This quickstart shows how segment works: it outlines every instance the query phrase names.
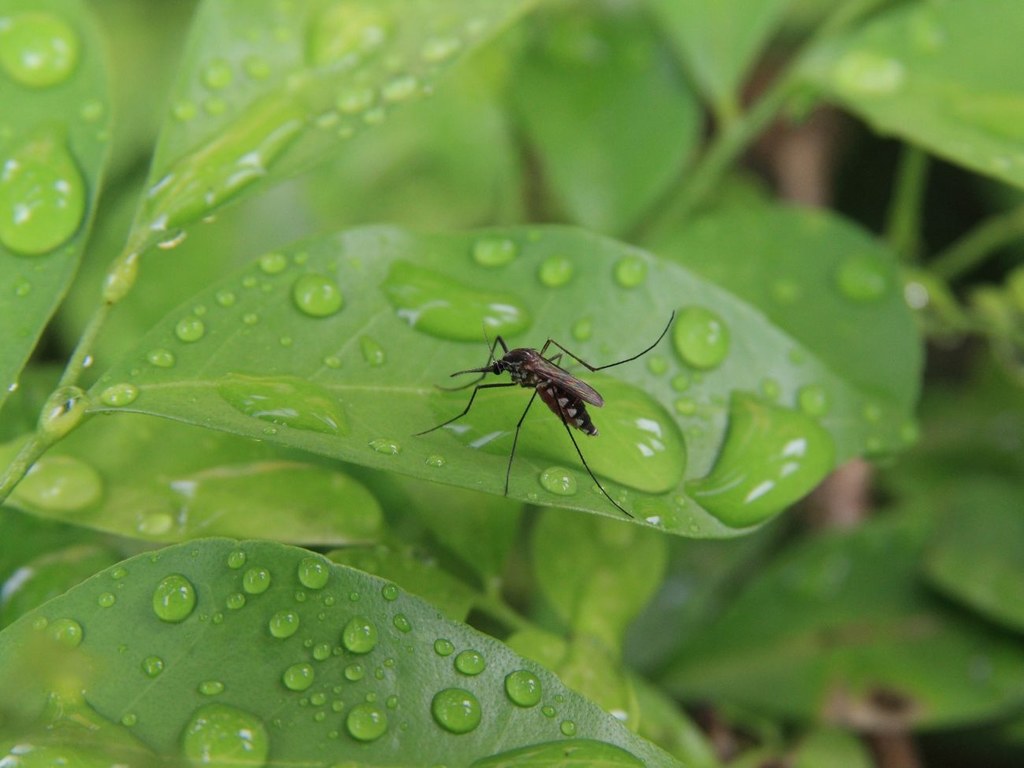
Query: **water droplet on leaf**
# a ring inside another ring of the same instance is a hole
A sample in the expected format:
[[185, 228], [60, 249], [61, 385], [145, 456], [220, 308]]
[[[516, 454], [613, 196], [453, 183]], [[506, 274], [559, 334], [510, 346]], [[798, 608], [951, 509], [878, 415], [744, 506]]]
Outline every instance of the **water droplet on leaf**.
[[246, 593], [255, 595], [264, 593], [270, 586], [272, 581], [272, 577], [270, 573], [266, 568], [257, 566], [249, 569], [243, 574], [242, 583], [242, 588]]
[[342, 643], [346, 649], [355, 654], [366, 654], [374, 649], [378, 641], [378, 633], [376, 625], [367, 618], [360, 616], [355, 616], [346, 623], [342, 635]]
[[183, 755], [191, 766], [251, 766], [255, 768], [265, 764], [270, 748], [270, 741], [262, 721], [252, 714], [228, 705], [216, 703], [203, 706], [196, 710], [185, 729], [182, 744]]
[[543, 285], [550, 288], [561, 287], [569, 283], [573, 276], [574, 270], [572, 261], [566, 257], [560, 256], [552, 256], [544, 260], [538, 269], [538, 278]]
[[482, 710], [478, 700], [471, 692], [458, 688], [451, 688], [440, 691], [432, 698], [431, 711], [436, 722], [443, 728], [451, 733], [462, 734], [472, 731], [479, 725], [482, 717]]
[[0, 18], [0, 66], [11, 79], [25, 86], [38, 88], [49, 87], [64, 82], [74, 71], [78, 62], [80, 46], [79, 36], [69, 24], [55, 14], [44, 12], [25, 12], [12, 17]]
[[305, 663], [298, 663], [288, 667], [282, 675], [282, 682], [289, 690], [296, 691], [303, 691], [309, 688], [313, 684], [315, 677], [315, 673], [312, 665]]
[[195, 607], [197, 599], [195, 589], [191, 582], [184, 576], [180, 574], [171, 574], [160, 581], [154, 591], [152, 599], [152, 606], [155, 613], [161, 620], [171, 623], [175, 623], [183, 621], [191, 614]]
[[542, 471], [540, 475], [540, 484], [548, 491], [555, 494], [563, 496], [569, 496], [574, 495], [577, 491], [577, 484], [575, 476], [568, 470], [560, 467], [551, 467]]
[[454, 660], [454, 665], [457, 671], [468, 676], [474, 676], [483, 672], [486, 667], [486, 662], [484, 656], [478, 651], [471, 649], [460, 652]]
[[368, 742], [380, 738], [387, 731], [388, 723], [386, 712], [379, 706], [373, 703], [365, 702], [354, 706], [349, 712], [346, 718], [346, 728], [351, 736], [359, 741]]
[[329, 565], [326, 561], [319, 557], [306, 557], [301, 560], [298, 566], [298, 579], [306, 588], [317, 590], [321, 589], [326, 585], [330, 575], [330, 570]]
[[296, 633], [300, 625], [300, 617], [295, 611], [286, 609], [277, 612], [268, 620], [268, 628], [271, 635], [276, 638], [283, 639], [290, 637]]
[[318, 318], [330, 316], [339, 311], [343, 304], [343, 296], [337, 284], [327, 276], [314, 273], [310, 273], [298, 277], [293, 285], [292, 292], [293, 301], [298, 309], [309, 316]]
[[139, 390], [137, 386], [129, 383], [120, 383], [105, 388], [100, 395], [101, 402], [112, 407], [122, 407], [133, 403], [137, 398], [139, 394]]
[[648, 268], [647, 263], [639, 257], [630, 256], [622, 259], [617, 262], [614, 268], [614, 276], [616, 281], [621, 287], [628, 288], [635, 288], [643, 284], [646, 280]]
[[175, 327], [175, 334], [178, 339], [187, 343], [193, 343], [202, 339], [205, 334], [205, 325], [203, 321], [197, 317], [193, 316], [187, 316], [178, 321]]
[[889, 280], [883, 263], [878, 258], [865, 254], [845, 258], [836, 272], [836, 284], [841, 294], [851, 300], [859, 302], [870, 302], [883, 298], [888, 291]]
[[498, 267], [506, 265], [514, 260], [520, 251], [515, 241], [506, 238], [486, 237], [478, 240], [474, 243], [471, 251], [473, 260], [479, 265], [487, 267]]
[[74, 457], [61, 455], [49, 455], [42, 458], [34, 464], [12, 494], [13, 498], [32, 509], [60, 513], [72, 513], [90, 508], [99, 502], [103, 493], [103, 481], [99, 473], [90, 465]]
[[540, 702], [542, 695], [542, 687], [539, 678], [532, 672], [528, 670], [517, 670], [506, 676], [505, 681], [506, 694], [513, 703], [521, 707], [532, 707]]
[[728, 353], [730, 344], [728, 328], [719, 316], [710, 310], [702, 307], [690, 307], [680, 312], [673, 329], [673, 341], [677, 351], [685, 362], [693, 367], [704, 370], [712, 369], [720, 365]]
[[217, 390], [221, 397], [233, 407], [249, 416], [278, 425], [328, 434], [347, 434], [349, 429], [347, 417], [341, 405], [327, 390], [312, 383], [296, 377], [258, 377], [239, 374], [228, 374], [217, 384]]

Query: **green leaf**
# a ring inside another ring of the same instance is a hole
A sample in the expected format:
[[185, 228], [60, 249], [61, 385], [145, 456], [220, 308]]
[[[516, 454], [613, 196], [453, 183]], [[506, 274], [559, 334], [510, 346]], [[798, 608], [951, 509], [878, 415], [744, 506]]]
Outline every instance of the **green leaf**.
[[[101, 573], [0, 632], [0, 676], [9, 683], [0, 690], [0, 711], [23, 718], [40, 713], [54, 688], [104, 720], [128, 725], [134, 738], [161, 756], [226, 760], [233, 754], [270, 765], [322, 764], [353, 759], [362, 765], [413, 766], [442, 762], [457, 767], [504, 752], [562, 740], [565, 731], [575, 731], [575, 739], [600, 741], [618, 748], [606, 751], [625, 761], [622, 751], [649, 767], [677, 765], [671, 758], [562, 685], [550, 672], [516, 655], [496, 640], [438, 616], [436, 609], [381, 579], [330, 563], [317, 554], [274, 543], [207, 539], [141, 555]], [[536, 701], [517, 706], [506, 691], [506, 676], [523, 669], [541, 689]], [[475, 675], [456, 671], [460, 652], [476, 650], [485, 667]], [[436, 639], [448, 640], [456, 653], [442, 656], [434, 648]]]
[[881, 132], [899, 136], [953, 162], [1018, 186], [1024, 186], [1024, 167], [1019, 150], [1024, 138], [1024, 61], [1019, 55], [1020, 30], [1024, 27], [1024, 6], [1014, 0], [980, 0], [971, 3], [919, 2], [898, 4], [843, 38], [825, 41], [802, 64], [803, 75]]
[[[662, 344], [643, 360], [586, 378], [603, 394], [607, 404], [593, 414], [601, 436], [576, 438], [605, 489], [637, 517], [669, 531], [695, 536], [724, 535], [761, 521], [813, 488], [833, 459], [853, 456], [866, 444], [899, 445], [908, 402], [872, 391], [869, 398], [828, 368], [815, 352], [769, 322], [761, 313], [677, 265], [660, 261], [635, 248], [569, 228], [532, 228], [446, 235], [418, 235], [394, 228], [368, 228], [311, 239], [265, 255], [245, 271], [197, 295], [163, 320], [92, 388], [92, 411], [134, 411], [159, 415], [432, 481], [502, 493], [514, 428], [530, 397], [518, 388], [484, 391], [461, 424], [415, 436], [460, 414], [470, 392], [440, 392], [450, 373], [485, 363], [485, 335], [503, 334], [511, 344], [541, 346], [550, 335], [593, 364], [620, 361], [654, 342], [674, 310], [680, 314]], [[538, 403], [524, 423], [508, 488], [511, 497], [622, 517], [588, 477], [562, 423]], [[916, 367], [904, 363], [882, 366], [896, 391], [913, 391]], [[895, 305], [899, 284], [886, 264], [877, 264], [884, 286], [873, 307]], [[776, 454], [753, 438], [774, 428], [793, 439]], [[688, 497], [696, 480], [708, 511]], [[747, 489], [751, 501], [735, 505], [736, 484]], [[895, 309], [891, 315], [897, 334], [904, 319]]]
[[937, 602], [917, 581], [918, 562], [925, 537], [924, 526], [903, 517], [873, 520], [850, 534], [820, 535], [785, 553], [744, 590], [718, 620], [685, 642], [664, 680], [670, 691], [683, 698], [735, 703], [777, 716], [809, 722], [826, 721], [872, 731], [947, 726], [986, 719], [1020, 708], [1024, 683], [1024, 655], [1018, 640]]
[[[841, 461], [867, 449], [870, 453], [896, 449], [915, 433], [909, 417], [918, 397], [923, 359], [921, 339], [902, 297], [902, 289], [893, 254], [860, 229], [832, 214], [811, 210], [763, 207], [752, 211], [732, 211], [706, 217], [653, 247], [658, 253], [671, 258], [757, 307], [770, 323], [784, 330], [863, 398], [859, 420], [867, 429], [842, 429], [834, 421], [850, 419], [852, 411], [838, 411], [829, 405], [835, 398], [826, 388], [800, 390], [797, 397], [812, 413], [824, 408], [819, 421], [837, 438], [837, 454]], [[781, 369], [776, 375], [776, 383], [786, 387]], [[892, 418], [899, 420], [883, 429], [880, 422]]]
[[710, 3], [699, 0], [651, 0], [651, 5], [660, 16], [666, 31], [676, 44], [700, 88], [721, 114], [733, 114], [738, 108], [739, 92], [747, 72], [769, 37], [774, 32], [791, 0], [720, 0]]
[[0, 37], [0, 169], [0, 315], [4, 339], [0, 347], [0, 406], [15, 387], [21, 371], [55, 309], [72, 281], [92, 218], [110, 136], [110, 113], [103, 45], [87, 3], [52, 0], [12, 0], [4, 5]]
[[821, 728], [811, 732], [803, 738], [797, 749], [792, 763], [795, 768], [872, 768], [875, 763], [868, 748], [857, 735], [844, 730], [832, 728]]
[[940, 497], [935, 500], [942, 510], [932, 539], [925, 554], [925, 571], [930, 581], [944, 592], [990, 618], [1018, 631], [1024, 631], [1024, 543], [1024, 515], [1021, 508], [1024, 489], [1018, 478], [1000, 479], [993, 477], [959, 475], [955, 484], [944, 488]]
[[676, 183], [696, 143], [700, 117], [696, 102], [648, 19], [635, 8], [603, 8], [592, 3], [577, 3], [542, 20], [536, 41], [524, 51], [511, 86], [516, 112], [541, 162], [543, 176], [572, 221], [609, 234], [625, 233], [672, 184]]
[[708, 737], [675, 701], [654, 685], [639, 677], [633, 677], [632, 681], [640, 712], [638, 733], [667, 751], [689, 768], [718, 768], [720, 764]]
[[560, 510], [549, 510], [540, 516], [531, 532], [531, 553], [534, 573], [539, 590], [574, 636], [584, 635], [596, 637], [610, 651], [619, 652], [627, 625], [644, 607], [663, 577], [667, 556], [667, 541], [652, 531], [646, 531], [590, 516], [569, 515]]
[[140, 248], [155, 231], [174, 244], [182, 229], [210, 215], [223, 204], [320, 163], [360, 129], [380, 123], [395, 106], [429, 94], [443, 71], [528, 9], [534, 0], [446, 0], [442, 3], [410, 4], [395, 0], [381, 2], [320, 0], [286, 7], [270, 0], [257, 0], [243, 4], [203, 2], [194, 21], [155, 154], [146, 196], [136, 221], [132, 244]]
[[[338, 468], [280, 451], [276, 447], [160, 419], [132, 416], [119, 419], [91, 419], [39, 460], [11, 496], [8, 504], [41, 516], [145, 540], [169, 543], [208, 535], [263, 536], [296, 543], [331, 545], [375, 539], [382, 519], [378, 502], [361, 484]], [[17, 445], [0, 446], [0, 454], [13, 453]]]

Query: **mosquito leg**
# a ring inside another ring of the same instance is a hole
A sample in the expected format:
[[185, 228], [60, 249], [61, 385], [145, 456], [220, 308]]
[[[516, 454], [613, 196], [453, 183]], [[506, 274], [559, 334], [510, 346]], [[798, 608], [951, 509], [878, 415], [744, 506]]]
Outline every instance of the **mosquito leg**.
[[576, 355], [567, 349], [558, 342], [550, 338], [544, 344], [540, 351], [541, 356], [543, 356], [548, 347], [553, 345], [591, 371], [598, 371], [613, 367], [633, 361], [649, 352], [658, 345], [667, 333], [674, 319], [675, 312], [673, 311], [668, 323], [657, 339], [649, 346], [640, 352], [628, 358], [604, 365], [600, 366], [594, 366]]
[[578, 455], [589, 475], [603, 494], [611, 503], [628, 517], [634, 520], [634, 516], [613, 499], [597, 478], [587, 463], [567, 422], [563, 421], [566, 431], [570, 438]]
[[516, 425], [512, 447], [510, 453], [506, 471], [505, 485], [503, 494], [507, 497], [509, 484], [510, 474], [521, 426], [529, 410], [537, 395], [537, 390], [535, 389], [523, 412], [523, 413]]
[[471, 396], [464, 410], [454, 417], [431, 428], [415, 434], [412, 436], [420, 436], [431, 432], [441, 428], [457, 420], [468, 413], [478, 392], [483, 389], [517, 386], [515, 382], [498, 382], [496, 383], [482, 384], [475, 387]]

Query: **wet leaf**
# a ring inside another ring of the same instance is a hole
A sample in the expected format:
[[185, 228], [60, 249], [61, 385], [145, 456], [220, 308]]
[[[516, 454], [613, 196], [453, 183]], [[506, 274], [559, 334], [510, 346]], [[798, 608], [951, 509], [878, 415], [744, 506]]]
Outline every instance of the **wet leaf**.
[[[38, 714], [53, 691], [70, 700], [64, 712], [75, 719], [77, 709], [97, 720], [127, 725], [133, 738], [159, 755], [180, 758], [205, 754], [222, 759], [239, 754], [275, 765], [355, 760], [364, 765], [413, 766], [441, 762], [461, 766], [493, 756], [496, 743], [504, 753], [561, 741], [567, 730], [599, 754], [614, 755], [616, 765], [674, 766], [678, 763], [559, 682], [552, 674], [467, 626], [440, 618], [435, 608], [381, 580], [301, 550], [274, 543], [208, 539], [141, 555], [105, 571], [0, 632], [0, 675], [11, 683], [0, 689], [0, 711], [23, 718]], [[505, 679], [515, 671], [529, 675], [536, 700]], [[479, 655], [472, 669], [459, 659], [466, 650]], [[434, 641], [447, 639], [453, 653], [439, 654]]]
[[803, 63], [803, 75], [881, 132], [896, 135], [953, 162], [1018, 186], [1024, 185], [1024, 161], [1019, 150], [1024, 137], [1024, 60], [1018, 55], [1020, 30], [1024, 27], [1024, 6], [1012, 0], [982, 0], [972, 4], [929, 2], [898, 4], [843, 38], [826, 41]]
[[15, 0], [4, 4], [4, 23], [0, 30], [0, 102], [3, 106], [0, 148], [0, 323], [5, 338], [0, 346], [0, 406], [14, 389], [23, 368], [51, 316], [70, 285], [85, 244], [106, 159], [111, 117], [103, 45], [89, 6], [82, 2]]
[[396, 106], [422, 97], [433, 89], [441, 73], [529, 8], [531, 0], [454, 0], [426, 5], [358, 0], [319, 0], [292, 6], [262, 0], [243, 4], [203, 3], [193, 24], [157, 147], [145, 198], [137, 217], [132, 244], [139, 248], [155, 237], [173, 242], [184, 228], [214, 213], [222, 205], [322, 162], [360, 130], [381, 123]]
[[[677, 265], [657, 260], [639, 250], [572, 229], [513, 229], [450, 235], [418, 235], [394, 228], [370, 228], [311, 239], [265, 255], [243, 272], [207, 289], [169, 315], [92, 389], [94, 410], [150, 413], [441, 483], [502, 493], [514, 428], [530, 396], [516, 387], [481, 392], [468, 416], [442, 430], [415, 435], [459, 414], [470, 392], [441, 392], [450, 373], [486, 363], [485, 335], [504, 334], [510, 344], [540, 347], [549, 335], [594, 364], [622, 360], [654, 342], [675, 310], [678, 316], [660, 346], [641, 360], [584, 378], [601, 392], [607, 404], [592, 413], [601, 435], [576, 438], [603, 486], [637, 518], [666, 530], [695, 536], [724, 535], [763, 519], [810, 490], [831, 464], [869, 448], [899, 447], [917, 374], [912, 343], [909, 361], [881, 367], [870, 396], [829, 368], [820, 353], [764, 319], [762, 313]], [[523, 427], [508, 488], [511, 497], [622, 517], [584, 471], [563, 424], [536, 403]], [[738, 472], [756, 516], [731, 492], [716, 499], [715, 483]], [[774, 423], [790, 438], [771, 454], [744, 430], [771, 430]], [[884, 280], [883, 307], [899, 301], [895, 274], [883, 263], [870, 262]], [[915, 337], [905, 310], [893, 305], [889, 335]], [[711, 478], [699, 486], [708, 509], [688, 498], [692, 480]], [[879, 339], [869, 338], [850, 354], [864, 354]], [[562, 271], [553, 285], [547, 268], [554, 260]], [[566, 358], [561, 361], [580, 376], [585, 372]]]

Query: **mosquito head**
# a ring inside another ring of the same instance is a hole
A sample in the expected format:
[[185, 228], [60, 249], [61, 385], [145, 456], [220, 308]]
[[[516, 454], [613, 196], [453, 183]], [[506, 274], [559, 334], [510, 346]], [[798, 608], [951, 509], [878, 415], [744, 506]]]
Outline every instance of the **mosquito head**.
[[494, 361], [485, 367], [462, 370], [450, 374], [451, 377], [455, 377], [464, 374], [471, 373], [488, 374], [486, 373], [499, 374], [504, 371], [500, 359]]

